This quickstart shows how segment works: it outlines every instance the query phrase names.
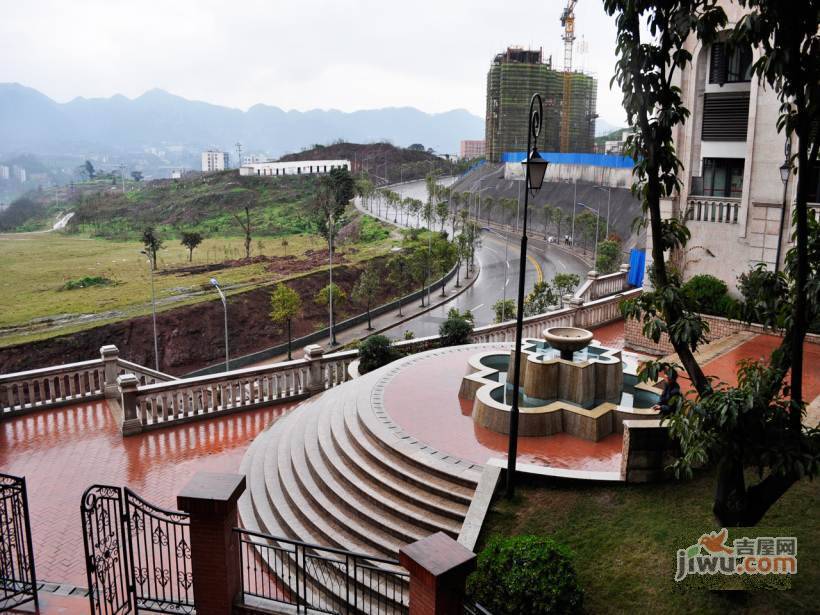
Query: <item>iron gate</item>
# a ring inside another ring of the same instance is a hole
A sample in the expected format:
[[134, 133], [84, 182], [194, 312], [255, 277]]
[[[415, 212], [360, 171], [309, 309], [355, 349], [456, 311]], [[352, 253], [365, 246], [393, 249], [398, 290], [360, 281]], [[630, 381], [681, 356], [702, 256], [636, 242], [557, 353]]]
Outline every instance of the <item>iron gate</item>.
[[4, 611], [32, 601], [38, 606], [37, 590], [25, 478], [0, 473], [0, 611]]
[[88, 488], [82, 497], [81, 510], [91, 611], [96, 615], [116, 615], [140, 612], [195, 614], [192, 583], [189, 516], [185, 513], [167, 510], [152, 505], [127, 488], [95, 485]]

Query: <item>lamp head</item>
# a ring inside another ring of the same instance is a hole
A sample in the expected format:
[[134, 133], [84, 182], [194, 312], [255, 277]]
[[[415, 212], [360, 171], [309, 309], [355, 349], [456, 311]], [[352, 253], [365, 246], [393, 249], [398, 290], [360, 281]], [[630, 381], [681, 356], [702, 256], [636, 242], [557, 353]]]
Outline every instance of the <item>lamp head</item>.
[[780, 172], [781, 180], [784, 185], [788, 182], [791, 170], [790, 165], [785, 161], [780, 167]]
[[212, 278], [211, 277], [210, 282], [213, 286], [218, 288], [218, 283], [216, 278]]
[[536, 147], [533, 147], [526, 161], [526, 178], [529, 188], [533, 191], [537, 191], [541, 188], [547, 167], [549, 163], [541, 156]]

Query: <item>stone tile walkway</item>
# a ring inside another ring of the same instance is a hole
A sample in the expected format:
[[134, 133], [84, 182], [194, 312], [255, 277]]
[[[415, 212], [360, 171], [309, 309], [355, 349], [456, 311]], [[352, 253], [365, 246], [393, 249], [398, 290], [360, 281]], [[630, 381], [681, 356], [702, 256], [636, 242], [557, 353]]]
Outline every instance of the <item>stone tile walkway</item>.
[[247, 446], [264, 427], [291, 408], [290, 403], [182, 425], [126, 438], [120, 435], [104, 401], [23, 415], [0, 423], [0, 471], [26, 477], [29, 497], [35, 558], [38, 579], [87, 587], [79, 510], [82, 492], [91, 484], [101, 483], [119, 486], [126, 485], [150, 502], [162, 507], [176, 508], [176, 494], [196, 471], [236, 472]]

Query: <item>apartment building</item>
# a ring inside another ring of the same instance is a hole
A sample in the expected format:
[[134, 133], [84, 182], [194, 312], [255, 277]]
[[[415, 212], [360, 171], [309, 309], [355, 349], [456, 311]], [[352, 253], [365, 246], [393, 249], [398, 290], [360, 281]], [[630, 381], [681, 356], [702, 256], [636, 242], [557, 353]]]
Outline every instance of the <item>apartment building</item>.
[[201, 169], [203, 173], [218, 171], [223, 171], [229, 167], [229, 153], [217, 150], [208, 150], [201, 153]]
[[472, 159], [484, 157], [485, 153], [485, 140], [462, 140], [460, 143], [460, 158], [465, 159]]

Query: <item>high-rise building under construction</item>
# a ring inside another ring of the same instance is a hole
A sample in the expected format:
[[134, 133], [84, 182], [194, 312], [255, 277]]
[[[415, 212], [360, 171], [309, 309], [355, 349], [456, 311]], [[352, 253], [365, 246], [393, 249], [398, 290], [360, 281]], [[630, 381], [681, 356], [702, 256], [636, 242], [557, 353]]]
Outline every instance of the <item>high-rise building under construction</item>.
[[[569, 113], [569, 134], [567, 152], [592, 152], [594, 148], [594, 130], [596, 113], [597, 83], [593, 77], [579, 72], [565, 73], [552, 68], [551, 60], [543, 61], [542, 50], [527, 50], [519, 48], [509, 48], [504, 52], [496, 55], [487, 76], [486, 120], [485, 136], [487, 160], [495, 162], [500, 161], [503, 152], [522, 152], [526, 150], [529, 106], [532, 95], [537, 92], [542, 96], [544, 108], [544, 121], [537, 145], [541, 151], [554, 152], [560, 151], [560, 137], [562, 113]], [[566, 110], [563, 105], [565, 76], [571, 79], [571, 99]]]

